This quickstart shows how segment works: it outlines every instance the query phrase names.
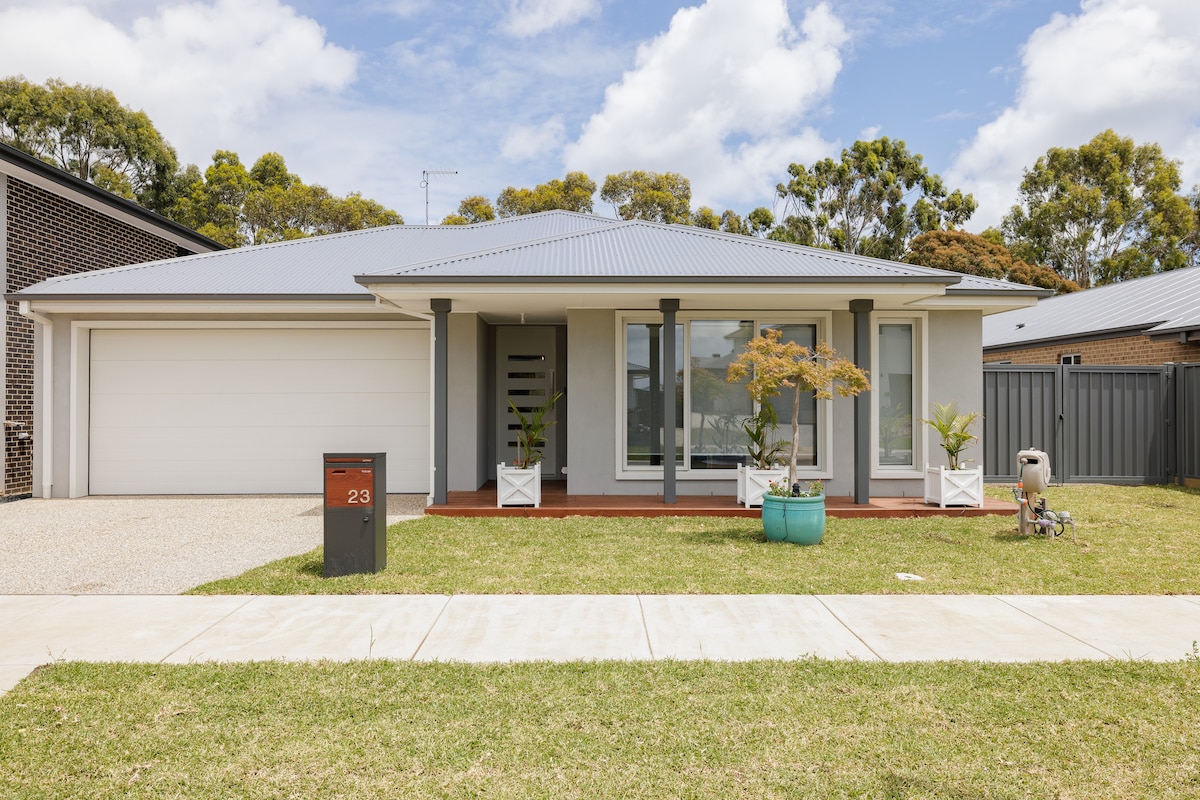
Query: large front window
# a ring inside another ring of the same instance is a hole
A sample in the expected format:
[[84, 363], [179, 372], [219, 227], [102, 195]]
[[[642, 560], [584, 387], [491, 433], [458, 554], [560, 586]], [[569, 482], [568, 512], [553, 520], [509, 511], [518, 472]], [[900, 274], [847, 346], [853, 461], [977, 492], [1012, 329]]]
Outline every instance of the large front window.
[[[676, 376], [668, 381], [662, 370], [662, 323], [629, 320], [623, 324], [625, 364], [624, 469], [661, 468], [664, 448], [663, 403], [673, 401], [676, 405], [676, 457], [680, 470], [700, 475], [709, 470], [730, 470], [749, 461], [744, 423], [758, 411], [744, 384], [726, 382], [727, 367], [743, 350], [745, 343], [768, 328], [782, 329], [784, 339], [812, 347], [818, 337], [818, 323], [744, 319], [690, 319], [679, 322], [676, 334]], [[801, 446], [798, 465], [816, 469], [819, 461], [818, 409], [814, 397], [802, 397], [799, 418]], [[793, 403], [790, 395], [772, 401], [780, 422], [775, 438], [790, 443]]]

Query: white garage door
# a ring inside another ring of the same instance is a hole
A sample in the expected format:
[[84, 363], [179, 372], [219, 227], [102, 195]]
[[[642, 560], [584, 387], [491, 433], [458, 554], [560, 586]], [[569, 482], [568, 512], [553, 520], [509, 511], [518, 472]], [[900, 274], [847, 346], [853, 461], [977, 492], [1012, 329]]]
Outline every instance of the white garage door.
[[298, 328], [294, 329], [214, 329], [92, 330], [91, 335], [89, 486], [90, 494], [189, 494], [322, 493], [322, 454], [328, 452], [385, 452], [388, 492], [421, 493], [429, 491], [429, 335], [427, 330]]

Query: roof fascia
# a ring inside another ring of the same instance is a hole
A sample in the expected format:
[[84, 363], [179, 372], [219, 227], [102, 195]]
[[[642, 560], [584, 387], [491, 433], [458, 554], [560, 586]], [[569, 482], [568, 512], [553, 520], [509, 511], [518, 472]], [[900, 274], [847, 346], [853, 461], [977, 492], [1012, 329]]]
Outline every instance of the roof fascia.
[[1026, 339], [986, 345], [982, 348], [986, 352], [999, 350], [1020, 349], [1027, 349], [1055, 344], [1069, 345], [1097, 341], [1126, 336], [1148, 335], [1147, 329], [1143, 326], [1115, 328], [1081, 334], [1062, 336], [1055, 336], [1032, 339]]
[[353, 313], [396, 313], [394, 309], [379, 305], [373, 295], [352, 296], [314, 296], [287, 298], [272, 298], [248, 296], [140, 297], [55, 296], [33, 297], [7, 294], [6, 299], [27, 303], [32, 311], [48, 314], [63, 313], [75, 314], [122, 313], [152, 314], [247, 313], [277, 314], [346, 312]]

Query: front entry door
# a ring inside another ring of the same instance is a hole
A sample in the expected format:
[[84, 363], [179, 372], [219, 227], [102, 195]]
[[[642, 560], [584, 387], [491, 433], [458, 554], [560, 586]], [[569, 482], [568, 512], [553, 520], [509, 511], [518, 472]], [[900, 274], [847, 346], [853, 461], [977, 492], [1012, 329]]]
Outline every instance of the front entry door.
[[[517, 434], [519, 422], [509, 405], [509, 399], [526, 415], [540, 407], [557, 391], [562, 390], [564, 377], [558, 368], [558, 329], [552, 326], [519, 325], [496, 327], [496, 431], [496, 461], [512, 464], [517, 456]], [[558, 441], [564, 434], [558, 421], [563, 419], [564, 396], [546, 418], [557, 422], [546, 431], [547, 440], [542, 447], [542, 475], [545, 480], [559, 478]]]

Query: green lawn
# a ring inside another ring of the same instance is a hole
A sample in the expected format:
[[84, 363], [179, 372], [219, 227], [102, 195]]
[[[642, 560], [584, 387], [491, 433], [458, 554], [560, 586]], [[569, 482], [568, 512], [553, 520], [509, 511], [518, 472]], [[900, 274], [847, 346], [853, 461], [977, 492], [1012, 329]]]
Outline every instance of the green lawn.
[[[813, 548], [766, 542], [758, 520], [729, 518], [572, 518], [557, 520], [525, 518], [473, 519], [429, 517], [396, 525], [389, 530], [387, 570], [379, 574], [323, 579], [321, 550], [269, 564], [233, 579], [210, 583], [193, 591], [206, 594], [375, 593], [856, 593], [1125, 594], [1194, 593], [1200, 590], [1200, 491], [1171, 487], [1055, 486], [1048, 492], [1051, 508], [1070, 511], [1077, 522], [1077, 540], [1020, 537], [1014, 516], [888, 520], [829, 520], [824, 543]], [[923, 576], [923, 582], [901, 582], [895, 576], [902, 572]], [[988, 487], [991, 496], [1011, 498], [1002, 487]]]
[[1187, 660], [1171, 664], [1120, 662], [1017, 665], [954, 663], [903, 665], [826, 662], [525, 664], [498, 666], [382, 662], [163, 666], [63, 664], [44, 668], [0, 701], [0, 796], [7, 798], [841, 798], [1193, 798], [1200, 794], [1200, 663]]

